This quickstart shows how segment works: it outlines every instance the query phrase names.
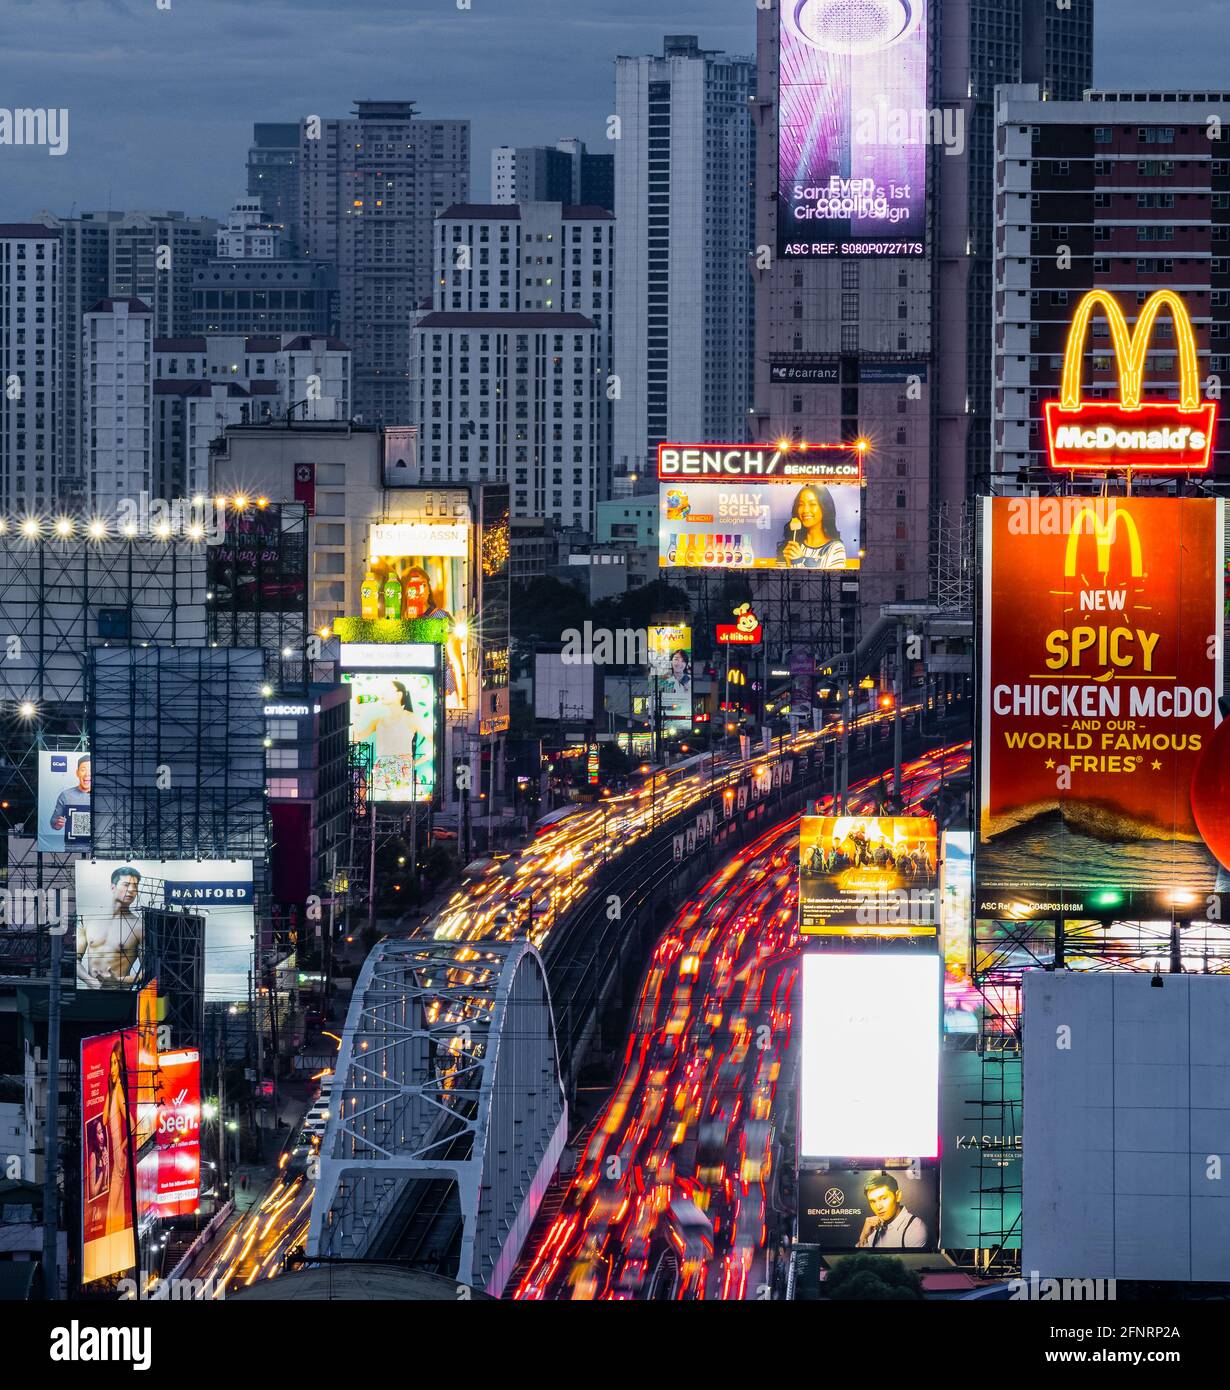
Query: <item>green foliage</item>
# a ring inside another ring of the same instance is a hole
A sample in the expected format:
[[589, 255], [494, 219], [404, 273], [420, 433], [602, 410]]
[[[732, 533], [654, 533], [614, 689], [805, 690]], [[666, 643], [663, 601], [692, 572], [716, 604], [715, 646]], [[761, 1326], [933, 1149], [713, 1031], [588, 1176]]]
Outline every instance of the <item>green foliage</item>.
[[586, 597], [578, 588], [549, 577], [537, 576], [526, 583], [512, 586], [511, 631], [514, 640], [525, 643], [541, 642], [554, 643], [563, 641], [563, 633], [570, 628], [581, 628], [586, 618], [592, 615]]
[[853, 1254], [842, 1259], [829, 1274], [823, 1285], [824, 1294], [833, 1301], [886, 1301], [919, 1300], [923, 1297], [921, 1279], [898, 1258], [876, 1254]]

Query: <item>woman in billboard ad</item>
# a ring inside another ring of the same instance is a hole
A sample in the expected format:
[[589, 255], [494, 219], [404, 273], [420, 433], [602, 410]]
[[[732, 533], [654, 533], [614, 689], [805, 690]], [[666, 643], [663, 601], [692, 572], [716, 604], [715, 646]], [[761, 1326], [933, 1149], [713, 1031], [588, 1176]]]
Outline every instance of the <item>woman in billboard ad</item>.
[[791, 567], [810, 569], [843, 569], [847, 567], [846, 549], [838, 533], [835, 502], [828, 487], [809, 485], [800, 489], [795, 498], [791, 513], [783, 530], [783, 538], [778, 547], [778, 557]]
[[83, 1282], [99, 1280], [131, 1268], [135, 1263], [132, 1193], [131, 1146], [124, 1034], [112, 1034], [83, 1040], [81, 1062], [84, 1188], [83, 1199]]

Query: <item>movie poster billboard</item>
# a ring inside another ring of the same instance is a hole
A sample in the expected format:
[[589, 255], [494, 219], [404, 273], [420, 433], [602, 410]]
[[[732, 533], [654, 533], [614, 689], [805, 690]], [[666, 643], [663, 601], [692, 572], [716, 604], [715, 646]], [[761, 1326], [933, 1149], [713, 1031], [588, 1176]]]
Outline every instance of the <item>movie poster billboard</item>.
[[894, 1253], [937, 1250], [939, 1229], [939, 1175], [934, 1167], [915, 1166], [896, 1168], [864, 1168], [798, 1172], [798, 1215], [799, 1243], [832, 1252], [851, 1251]]
[[129, 1069], [135, 1064], [136, 1034], [131, 1030], [82, 1039], [80, 1056], [82, 1187], [82, 1283], [90, 1283], [122, 1273], [136, 1266], [135, 1209], [135, 1179], [129, 1092]]
[[667, 736], [691, 732], [693, 695], [692, 640], [690, 627], [683, 625], [659, 625], [648, 628], [648, 653], [650, 678], [654, 685], [656, 714], [662, 732]]
[[142, 984], [145, 966], [145, 909], [184, 909], [205, 919], [204, 988], [206, 1001], [226, 1002], [247, 1001], [253, 956], [255, 895], [252, 860], [79, 860], [75, 866], [77, 927], [76, 938], [76, 985], [78, 990], [132, 990]]
[[800, 827], [799, 890], [800, 932], [806, 936], [935, 936], [937, 929], [937, 827], [933, 818], [893, 816], [804, 816]]
[[1214, 789], [1211, 809], [1192, 793], [1219, 719], [1217, 702], [1222, 686], [1224, 503], [1204, 498], [1031, 498], [985, 500], [981, 517], [982, 575], [980, 627], [980, 814], [975, 869], [975, 912], [987, 918], [1091, 916], [1204, 918], [1228, 885], [1200, 831], [1215, 834], [1224, 817]]
[[659, 568], [785, 569], [798, 570], [855, 570], [859, 568], [862, 488], [859, 483], [820, 483], [750, 482], [739, 479], [726, 482], [659, 482]]
[[[436, 669], [421, 669], [438, 658], [435, 648], [416, 645], [384, 647], [373, 645], [342, 648], [342, 680], [350, 686], [350, 742], [367, 744], [371, 751], [371, 779], [368, 786], [369, 800], [385, 803], [430, 802], [436, 793], [439, 719]], [[384, 669], [350, 669], [355, 666], [377, 666], [377, 657]]]
[[154, 1199], [157, 1213], [161, 1218], [196, 1214], [200, 1204], [200, 1121], [201, 1115], [200, 1052], [194, 1048], [159, 1055], [161, 1096], [156, 1127], [157, 1176]]
[[942, 1160], [941, 1243], [945, 1249], [1020, 1248], [1023, 1150], [1022, 1061], [1020, 1051], [990, 1050], [986, 1052], [953, 1051], [943, 1053], [941, 1098]]
[[881, 0], [874, 4], [837, 4], [827, 0], [783, 0], [780, 7], [779, 102], [778, 255], [791, 259], [922, 257], [925, 253], [927, 146], [936, 139], [955, 144], [959, 131], [942, 126], [943, 114], [929, 109], [927, 83], [927, 0]]
[[37, 850], [46, 854], [88, 850], [91, 836], [91, 805], [92, 765], [91, 756], [87, 751], [63, 752], [40, 750], [38, 756]]

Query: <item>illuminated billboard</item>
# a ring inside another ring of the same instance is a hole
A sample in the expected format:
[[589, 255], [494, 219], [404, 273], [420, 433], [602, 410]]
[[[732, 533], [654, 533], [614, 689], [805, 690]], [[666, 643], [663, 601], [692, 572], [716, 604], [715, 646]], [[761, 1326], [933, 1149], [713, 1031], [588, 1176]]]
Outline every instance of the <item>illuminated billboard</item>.
[[861, 486], [857, 483], [790, 485], [735, 481], [659, 483], [659, 568], [701, 568], [827, 570], [854, 570], [860, 567]]
[[38, 756], [37, 851], [42, 852], [62, 852], [89, 849], [91, 834], [91, 784], [92, 762], [90, 754], [84, 751], [60, 752], [40, 750]]
[[258, 504], [228, 510], [223, 543], [208, 547], [208, 569], [211, 605], [215, 612], [294, 612], [302, 609], [306, 601], [307, 573], [306, 535], [296, 507], [285, 511], [279, 504]]
[[995, 1049], [984, 1052], [947, 1051], [943, 1054], [941, 1097], [942, 1157], [941, 1242], [945, 1249], [1021, 1248], [1021, 1198], [1023, 1145], [1022, 1087], [1022, 1060], [1020, 1052]]
[[692, 723], [693, 678], [691, 629], [687, 626], [653, 626], [648, 629], [649, 670], [655, 693], [655, 714], [665, 735], [690, 732]]
[[[1130, 329], [1118, 300], [1105, 290], [1092, 290], [1081, 299], [1073, 317], [1063, 362], [1060, 400], [1045, 401], [1044, 409], [1050, 467], [1064, 471], [1204, 472], [1209, 469], [1216, 428], [1217, 404], [1200, 400], [1200, 368], [1194, 331], [1184, 303], [1174, 291], [1160, 290], [1149, 296], [1140, 309], [1134, 326]], [[1100, 308], [1105, 316], [1121, 390], [1118, 399], [1082, 400], [1082, 381], [1085, 344], [1093, 313]], [[1141, 400], [1146, 357], [1159, 313], [1169, 309], [1179, 372], [1179, 400]]]
[[200, 1121], [201, 1115], [200, 1052], [192, 1049], [160, 1054], [159, 1060], [161, 1095], [156, 1130], [157, 1175], [154, 1199], [157, 1214], [163, 1218], [196, 1214], [200, 1205]]
[[144, 969], [145, 923], [143, 908], [182, 909], [205, 918], [204, 980], [205, 1000], [222, 1002], [247, 1001], [253, 956], [255, 895], [252, 860], [80, 860], [75, 863], [77, 990], [130, 990], [141, 984]]
[[796, 483], [852, 483], [861, 481], [867, 442], [859, 439], [852, 444], [815, 443], [783, 441], [768, 445], [678, 444], [660, 444], [658, 451], [658, 479], [664, 482], [738, 480]]
[[388, 669], [377, 671], [343, 671], [341, 679], [351, 687], [350, 742], [367, 744], [371, 748], [371, 779], [368, 786], [368, 798], [375, 802], [407, 803], [432, 801], [436, 790], [438, 738], [437, 681], [433, 671]]
[[780, 0], [778, 254], [790, 259], [921, 257], [925, 254], [927, 144], [949, 140], [945, 131], [935, 127], [942, 114], [927, 107], [927, 0], [868, 0], [856, 5], [840, 0]]
[[82, 1283], [90, 1283], [124, 1272], [136, 1265], [135, 1211], [136, 1193], [129, 1091], [129, 1072], [137, 1041], [134, 1031], [83, 1038], [80, 1053], [82, 1192]]
[[803, 1006], [799, 1132], [799, 1155], [812, 1160], [839, 1158], [914, 1159], [938, 1156], [938, 1069], [940, 1045], [940, 960], [933, 951], [822, 952], [803, 955]]
[[807, 936], [932, 936], [936, 934], [937, 827], [934, 819], [922, 817], [878, 816], [804, 816], [800, 828], [799, 889], [800, 932]]
[[798, 1243], [815, 1246], [827, 1251], [895, 1252], [936, 1250], [938, 1231], [938, 1175], [934, 1168], [871, 1168], [798, 1172]]
[[982, 511], [980, 813], [975, 868], [975, 912], [982, 917], [1089, 916], [1205, 918], [1216, 899], [1217, 862], [1202, 838], [1192, 797], [1193, 776], [1218, 722], [1217, 698], [1222, 688], [1224, 503], [1203, 498], [1031, 498], [990, 498]]
[[444, 652], [444, 699], [448, 711], [466, 711], [470, 695], [469, 649], [469, 563], [471, 535], [468, 500], [463, 492], [453, 501], [460, 514], [370, 525], [368, 539], [368, 568], [360, 588], [361, 618], [365, 624], [440, 620]]

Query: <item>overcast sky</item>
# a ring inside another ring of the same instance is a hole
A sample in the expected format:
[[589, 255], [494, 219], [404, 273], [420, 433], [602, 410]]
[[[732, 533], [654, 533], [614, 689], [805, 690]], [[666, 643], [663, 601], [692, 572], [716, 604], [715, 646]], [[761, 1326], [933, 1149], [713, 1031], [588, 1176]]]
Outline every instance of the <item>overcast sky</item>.
[[[697, 33], [705, 46], [749, 55], [754, 49], [755, 0], [471, 0], [468, 11], [452, 0], [161, 0], [61, 0], [3, 0], [1, 107], [68, 108], [68, 153], [0, 146], [0, 219], [24, 220], [41, 210], [167, 208], [220, 216], [244, 190], [246, 152], [254, 120], [297, 121], [305, 115], [344, 116], [355, 98], [414, 98], [425, 115], [472, 119], [472, 195], [482, 201], [489, 193], [489, 151], [495, 143], [536, 144], [575, 134], [605, 149], [604, 121], [613, 104], [613, 56], [659, 51], [663, 32]], [[1230, 89], [1230, 4], [1223, 0], [1096, 0], [1095, 81], [1098, 85]]]

